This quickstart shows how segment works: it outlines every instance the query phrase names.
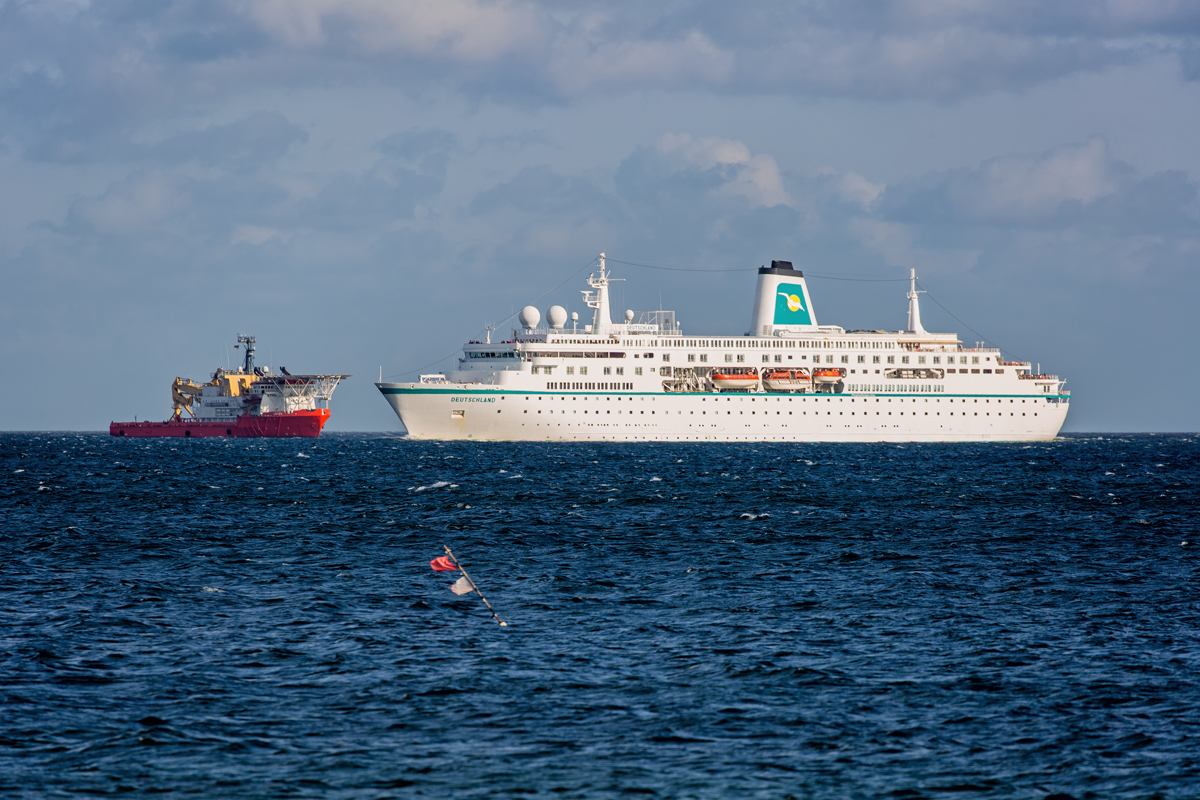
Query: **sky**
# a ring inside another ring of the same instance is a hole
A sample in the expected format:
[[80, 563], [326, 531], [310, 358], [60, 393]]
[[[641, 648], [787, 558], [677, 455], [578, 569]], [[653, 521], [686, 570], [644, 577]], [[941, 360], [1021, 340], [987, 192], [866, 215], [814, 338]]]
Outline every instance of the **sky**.
[[0, 369], [8, 379], [0, 406], [0, 430], [105, 430], [112, 420], [168, 418], [173, 377], [207, 378], [216, 367], [237, 362], [236, 334], [256, 335], [259, 363], [300, 372], [351, 373], [333, 397], [329, 431], [402, 431], [373, 383], [451, 367], [461, 345], [493, 324], [505, 335], [524, 304], [580, 311], [587, 267], [602, 250], [613, 260], [615, 309], [673, 308], [687, 334], [742, 334], [749, 324], [756, 266], [783, 258], [806, 272], [819, 322], [853, 328], [904, 328], [908, 270], [918, 270], [924, 327], [995, 346], [1063, 377], [1073, 396], [1065, 432], [1200, 431], [1195, 323], [1200, 260], [1200, 4], [1172, 0], [885, 0], [837, 2], [488, 2], [484, 0], [46, 0], [0, 0]]

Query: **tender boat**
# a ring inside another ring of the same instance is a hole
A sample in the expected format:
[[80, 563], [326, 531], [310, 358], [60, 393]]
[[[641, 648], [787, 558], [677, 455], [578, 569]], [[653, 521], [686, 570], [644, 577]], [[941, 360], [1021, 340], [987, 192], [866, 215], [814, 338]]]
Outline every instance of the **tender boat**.
[[738, 390], [753, 390], [758, 388], [759, 382], [757, 372], [752, 369], [745, 372], [716, 371], [711, 374], [710, 379], [714, 387], [721, 391]]
[[837, 368], [825, 368], [813, 370], [813, 377], [814, 391], [819, 392], [839, 392], [845, 377], [845, 369]]
[[803, 392], [809, 390], [812, 384], [811, 377], [806, 369], [776, 369], [763, 374], [763, 385], [766, 390], [774, 392]]

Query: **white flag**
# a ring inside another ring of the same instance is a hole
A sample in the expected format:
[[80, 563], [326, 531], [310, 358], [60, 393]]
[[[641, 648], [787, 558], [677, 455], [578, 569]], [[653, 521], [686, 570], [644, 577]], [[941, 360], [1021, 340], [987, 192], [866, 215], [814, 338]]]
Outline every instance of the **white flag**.
[[449, 587], [457, 595], [463, 595], [472, 592], [475, 588], [472, 582], [464, 575]]

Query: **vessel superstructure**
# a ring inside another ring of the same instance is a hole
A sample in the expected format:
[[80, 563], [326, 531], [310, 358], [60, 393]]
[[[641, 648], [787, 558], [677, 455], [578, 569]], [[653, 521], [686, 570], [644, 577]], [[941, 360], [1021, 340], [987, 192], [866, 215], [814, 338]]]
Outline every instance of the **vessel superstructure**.
[[116, 436], [145, 437], [317, 437], [330, 417], [329, 401], [339, 382], [350, 375], [314, 374], [292, 374], [281, 366], [279, 373], [254, 364], [255, 337], [238, 334], [236, 348], [243, 348], [243, 364], [237, 369], [218, 368], [208, 382], [201, 384], [177, 376], [171, 384], [172, 414], [168, 420], [161, 422], [112, 422], [109, 433]]
[[623, 322], [612, 322], [609, 306], [610, 275], [603, 252], [583, 294], [584, 304], [593, 311], [592, 322], [580, 328], [561, 305], [549, 308], [545, 326], [536, 307], [524, 307], [510, 339], [467, 343], [454, 370], [421, 376], [417, 382], [376, 384], [413, 439], [600, 441], [1031, 441], [1054, 439], [1064, 422], [1071, 398], [1059, 376], [1035, 372], [1030, 362], [1006, 359], [997, 347], [964, 346], [955, 333], [929, 333], [922, 325], [915, 271], [910, 271], [908, 330], [851, 330], [818, 324], [804, 274], [784, 260], [759, 269], [749, 332], [742, 336], [684, 335], [672, 311], [625, 312]]

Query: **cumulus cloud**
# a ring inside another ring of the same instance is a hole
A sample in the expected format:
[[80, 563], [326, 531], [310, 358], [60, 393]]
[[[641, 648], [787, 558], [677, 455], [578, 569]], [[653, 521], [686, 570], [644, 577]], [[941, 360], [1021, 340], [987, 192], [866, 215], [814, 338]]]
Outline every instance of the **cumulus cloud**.
[[292, 234], [283, 232], [272, 228], [246, 224], [236, 226], [231, 240], [231, 244], [247, 244], [257, 246], [262, 245], [274, 240], [286, 243], [291, 239]]
[[90, 198], [80, 198], [72, 204], [68, 220], [75, 227], [81, 225], [101, 234], [127, 235], [146, 230], [177, 213], [188, 203], [189, 198], [171, 177], [159, 171], [132, 176], [113, 185], [101, 196]]
[[670, 40], [638, 39], [622, 39], [592, 42], [566, 33], [556, 39], [547, 72], [556, 91], [565, 96], [576, 96], [595, 89], [605, 90], [651, 86], [673, 88], [686, 88], [694, 86], [720, 87], [727, 83], [733, 74], [736, 64], [736, 55], [731, 51], [718, 47], [708, 36], [697, 30], [692, 30], [678, 38]]
[[340, 37], [373, 53], [409, 56], [436, 56], [471, 62], [486, 62], [540, 42], [545, 38], [541, 17], [532, 4], [505, 1], [491, 2], [476, 0], [273, 0], [239, 4], [244, 12], [272, 35], [289, 44], [304, 47], [321, 47]]
[[277, 112], [257, 112], [231, 123], [212, 125], [196, 130], [181, 132], [145, 148], [145, 153], [130, 152], [129, 156], [144, 155], [177, 163], [193, 160], [210, 165], [221, 165], [241, 169], [260, 167], [273, 162], [287, 153], [291, 148], [306, 141], [307, 135], [304, 130]]
[[885, 212], [899, 218], [953, 219], [978, 222], [1039, 222], [1059, 213], [1088, 207], [1128, 186], [1132, 178], [1132, 168], [1112, 157], [1104, 140], [1097, 138], [1083, 143], [1064, 145], [1038, 155], [1016, 154], [992, 159], [976, 167], [939, 172], [900, 182], [887, 190], [882, 202]]
[[611, 211], [612, 200], [591, 181], [585, 178], [561, 175], [546, 165], [523, 168], [516, 176], [480, 193], [470, 204], [472, 214], [484, 214], [505, 211], [516, 211], [530, 214], [551, 213], [561, 216], [587, 216], [602, 211]]
[[656, 143], [655, 150], [678, 170], [695, 169], [702, 171], [715, 171], [721, 175], [720, 184], [711, 190], [715, 196], [742, 197], [754, 206], [767, 207], [790, 204], [791, 200], [784, 188], [778, 165], [772, 156], [764, 154], [752, 155], [744, 142], [712, 137], [694, 138], [688, 133], [663, 134]]
[[1144, 175], [1114, 156], [1105, 140], [1097, 138], [1080, 143], [1065, 144], [1039, 154], [1009, 154], [972, 166], [920, 175], [886, 187], [869, 215], [859, 215], [845, 227], [867, 246], [884, 256], [889, 264], [916, 267], [921, 260], [936, 269], [960, 270], [1004, 254], [1009, 263], [1038, 263], [1049, 269], [1097, 276], [1114, 274], [1127, 275], [1157, 266], [1176, 269], [1185, 253], [1195, 252], [1200, 243], [1195, 231], [1200, 215], [1197, 184], [1183, 173], [1172, 171]]
[[924, 245], [917, 240], [922, 231], [912, 226], [870, 218], [852, 218], [846, 224], [846, 230], [852, 237], [856, 237], [868, 248], [881, 256], [887, 266], [941, 273], [952, 273], [970, 270], [977, 264], [982, 252], [982, 247], [968, 248], [948, 246], [944, 243], [930, 242]]
[[885, 184], [873, 182], [854, 172], [839, 173], [829, 167], [818, 171], [818, 176], [830, 179], [834, 191], [843, 201], [857, 205], [864, 209], [870, 209], [880, 197], [886, 188]]
[[0, 34], [0, 118], [28, 150], [51, 160], [82, 160], [114, 140], [136, 139], [139, 125], [158, 114], [157, 104], [206, 103], [222, 93], [238, 93], [247, 85], [286, 87], [314, 80], [337, 83], [384, 82], [415, 94], [449, 91], [529, 105], [646, 88], [803, 96], [957, 99], [987, 92], [1020, 90], [1069, 75], [1175, 54], [1187, 78], [1199, 74], [1200, 6], [1171, 0], [1139, 2], [916, 2], [912, 0], [788, 3], [744, 8], [713, 2], [662, 4], [557, 3], [528, 0], [179, 0], [159, 4], [39, 3], [6, 4]]
[[947, 187], [952, 197], [969, 214], [984, 218], [1015, 218], [1028, 219], [1044, 216], [1057, 210], [1064, 202], [1073, 201], [1086, 205], [1115, 192], [1117, 177], [1104, 140], [1094, 139], [1088, 143], [1061, 147], [1037, 157], [1013, 156], [991, 160]]
[[458, 139], [452, 132], [442, 129], [414, 129], [396, 133], [388, 136], [376, 144], [376, 149], [388, 156], [423, 173], [444, 176], [447, 165], [452, 155], [460, 150]]
[[1190, 64], [1194, 38], [1200, 30], [1200, 10], [1182, 2], [1109, 3], [955, 2], [802, 2], [754, 8], [753, 13], [724, 4], [700, 2], [677, 6], [543, 3], [514, 1], [450, 0], [438, 4], [413, 0], [269, 0], [237, 4], [244, 18], [280, 46], [318, 53], [329, 50], [348, 60], [397, 59], [441, 64], [436, 79], [456, 81], [464, 89], [492, 94], [545, 95], [551, 100], [635, 87], [688, 88], [833, 96], [954, 98], [977, 92], [1023, 88], [1080, 71], [1092, 71], [1176, 51]]

